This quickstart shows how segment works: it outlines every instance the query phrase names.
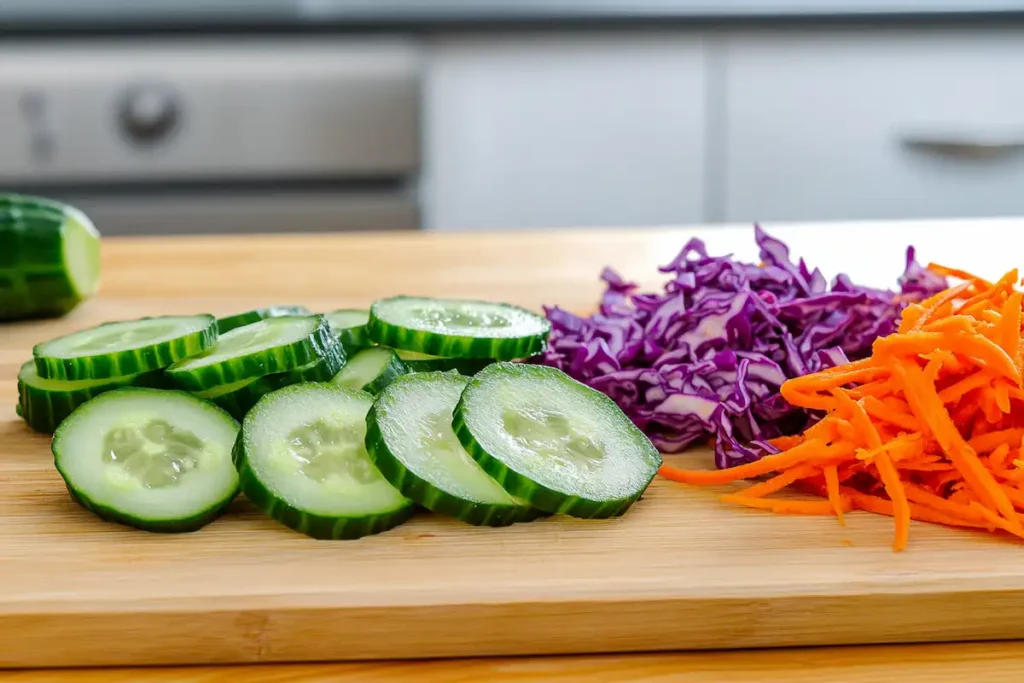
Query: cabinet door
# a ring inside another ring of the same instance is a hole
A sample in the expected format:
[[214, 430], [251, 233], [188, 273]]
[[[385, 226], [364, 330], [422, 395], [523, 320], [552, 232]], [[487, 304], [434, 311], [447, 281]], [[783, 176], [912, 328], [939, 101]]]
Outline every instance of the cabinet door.
[[537, 228], [555, 226], [595, 226], [692, 222], [702, 220], [704, 146], [703, 59], [699, 40], [684, 33], [525, 34], [438, 38], [430, 47], [426, 79], [424, 201], [425, 225], [437, 229]]
[[1024, 213], [1024, 30], [926, 29], [745, 33], [731, 35], [726, 50], [725, 217], [737, 221], [780, 219], [799, 220], [986, 216]]

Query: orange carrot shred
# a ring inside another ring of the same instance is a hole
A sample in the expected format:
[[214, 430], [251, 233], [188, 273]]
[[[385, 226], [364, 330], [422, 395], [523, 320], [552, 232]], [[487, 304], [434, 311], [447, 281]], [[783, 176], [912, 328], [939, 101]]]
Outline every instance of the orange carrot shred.
[[1008, 444], [1002, 443], [993, 450], [989, 457], [989, 463], [991, 468], [995, 470], [1000, 470], [1004, 469], [1006, 459], [1010, 452], [1010, 448]]
[[[823, 418], [799, 435], [777, 437], [769, 442], [780, 451], [752, 463], [717, 471], [693, 471], [661, 466], [660, 475], [689, 485], [718, 485], [755, 477], [768, 477], [741, 491], [722, 495], [722, 502], [786, 514], [834, 515], [844, 525], [848, 511], [859, 510], [894, 518], [893, 550], [907, 548], [913, 520], [961, 528], [1005, 532], [1024, 539], [1024, 345], [1024, 292], [1018, 290], [1018, 271], [1012, 270], [993, 283], [961, 270], [931, 264], [932, 272], [964, 281], [925, 300], [905, 307], [895, 333], [874, 342], [871, 356], [783, 382], [781, 396], [796, 407], [823, 412]], [[825, 500], [799, 500], [766, 497], [792, 487]]]
[[809, 465], [804, 466], [799, 466], [785, 471], [765, 481], [739, 491], [736, 495], [754, 498], [760, 498], [781, 490], [798, 480], [810, 476], [815, 473], [816, 467]]
[[840, 484], [837, 467], [834, 465], [828, 465], [824, 467], [824, 475], [829, 502], [832, 506], [840, 524], [845, 526], [844, 509], [844, 504], [840, 489]]
[[1024, 296], [1021, 292], [1014, 292], [1007, 300], [1002, 313], [1002, 323], [1000, 331], [1000, 344], [1007, 353], [1014, 361], [1019, 371], [1021, 367], [1021, 350], [1020, 343], [1021, 309]]
[[721, 497], [722, 502], [762, 509], [784, 514], [795, 514], [828, 516], [836, 514], [831, 504], [825, 501], [814, 501], [778, 499], [754, 498], [733, 494], [728, 494]]
[[991, 289], [993, 284], [979, 277], [961, 270], [930, 263], [927, 269], [939, 275], [947, 277], [952, 277], [964, 280], [981, 289]]

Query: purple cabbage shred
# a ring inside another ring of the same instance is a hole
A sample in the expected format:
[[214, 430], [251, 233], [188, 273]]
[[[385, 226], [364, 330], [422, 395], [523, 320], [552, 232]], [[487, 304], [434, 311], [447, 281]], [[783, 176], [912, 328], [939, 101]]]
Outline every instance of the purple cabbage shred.
[[837, 275], [830, 287], [819, 270], [790, 259], [788, 247], [755, 225], [755, 238], [760, 249], [761, 265], [738, 262], [730, 256], [710, 257], [701, 241], [693, 238], [662, 271], [671, 275], [662, 293], [643, 293], [608, 267], [600, 274], [607, 287], [597, 312], [585, 318], [556, 307], [544, 308], [552, 326], [550, 345], [539, 361], [555, 367], [611, 397], [663, 452], [672, 453], [713, 439], [716, 467], [725, 468], [753, 461], [775, 450], [767, 440], [803, 431], [821, 416], [789, 405], [778, 392], [784, 380], [869, 356], [874, 339], [894, 332], [903, 307], [947, 288], [946, 280], [917, 264], [913, 247], [908, 247], [905, 272], [898, 280], [899, 292], [855, 285], [845, 274]]

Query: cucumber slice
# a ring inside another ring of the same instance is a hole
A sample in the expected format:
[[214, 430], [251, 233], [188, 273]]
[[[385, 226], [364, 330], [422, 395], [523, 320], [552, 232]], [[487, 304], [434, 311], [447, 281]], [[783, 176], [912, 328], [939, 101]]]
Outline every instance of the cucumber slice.
[[193, 391], [200, 391], [227, 384], [293, 369], [306, 365], [330, 353], [338, 344], [331, 334], [326, 322], [321, 315], [308, 316], [286, 316], [270, 318], [235, 329], [219, 338], [217, 344], [203, 353], [178, 362], [167, 369], [167, 375], [176, 386]]
[[404, 495], [425, 508], [477, 525], [501, 526], [537, 518], [539, 511], [511, 496], [468, 455], [451, 428], [453, 411], [469, 379], [455, 373], [427, 372], [399, 377], [385, 388], [375, 401], [367, 419], [366, 448], [382, 475]]
[[158, 371], [105, 379], [70, 381], [39, 378], [33, 360], [22, 364], [17, 380], [19, 397], [18, 413], [32, 429], [44, 433], [53, 433], [59, 424], [79, 406], [98, 395], [116, 388], [132, 385], [141, 386], [151, 386], [158, 382], [162, 373]]
[[373, 345], [372, 341], [366, 336], [366, 327], [369, 317], [369, 311], [364, 309], [340, 309], [324, 314], [336, 336], [349, 353], [359, 349], [368, 347]]
[[362, 390], [374, 395], [378, 393], [397, 377], [409, 371], [394, 350], [384, 347], [371, 347], [357, 352], [331, 381], [332, 384], [353, 389]]
[[307, 383], [290, 386], [264, 396], [246, 416], [234, 451], [243, 493], [268, 515], [287, 526], [315, 538], [328, 539], [356, 538], [390, 529], [407, 520], [413, 513], [414, 505], [387, 482], [370, 460], [365, 448], [366, 416], [373, 398], [363, 392], [322, 383]]
[[468, 300], [396, 297], [377, 301], [371, 307], [367, 333], [374, 342], [399, 349], [446, 357], [496, 359], [510, 360], [534, 355], [544, 350], [550, 330], [550, 323], [544, 318], [521, 308], [505, 304]]
[[454, 412], [453, 429], [468, 452], [511, 494], [546, 512], [589, 518], [611, 517], [624, 513], [642, 494], [662, 464], [658, 450], [611, 399], [553, 367], [502, 362], [487, 367], [469, 382]]
[[58, 316], [66, 313], [97, 291], [100, 278], [100, 235], [88, 217], [78, 209], [56, 201], [26, 195], [0, 194], [0, 320]]
[[238, 423], [220, 408], [183, 392], [130, 387], [115, 389], [98, 396], [76, 410], [56, 430], [52, 443], [55, 464], [73, 498], [102, 518], [150, 531], [179, 532], [196, 530], [218, 517], [237, 493], [238, 477], [230, 453], [239, 429]]
[[425, 372], [454, 370], [463, 375], [471, 376], [488, 365], [494, 362], [494, 359], [460, 358], [448, 358], [397, 349], [394, 351], [411, 372]]
[[325, 382], [330, 380], [341, 370], [345, 363], [344, 351], [339, 343], [335, 343], [326, 355], [304, 366], [280, 373], [276, 373], [257, 378], [247, 379], [195, 393], [197, 397], [212, 401], [240, 421], [262, 396], [283, 387], [303, 382]]
[[165, 316], [142, 318], [137, 320], [107, 323], [67, 335], [35, 346], [33, 352], [36, 368], [40, 377], [51, 379], [76, 380], [118, 377], [159, 369], [210, 348], [217, 339], [216, 321], [211, 315]]
[[257, 309], [217, 319], [219, 334], [223, 334], [237, 328], [254, 323], [267, 318], [286, 316], [305, 316], [313, 314], [310, 310], [303, 306], [295, 305], [283, 305]]

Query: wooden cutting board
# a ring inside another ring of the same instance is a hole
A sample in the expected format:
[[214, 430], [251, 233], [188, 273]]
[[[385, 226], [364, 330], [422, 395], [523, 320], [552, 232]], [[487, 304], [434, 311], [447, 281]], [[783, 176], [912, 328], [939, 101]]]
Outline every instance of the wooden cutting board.
[[[207, 311], [222, 314], [268, 304], [299, 303], [319, 309], [365, 305], [374, 298], [399, 292], [496, 298], [536, 308], [550, 302], [585, 311], [601, 292], [595, 276], [604, 263], [615, 263], [626, 275], [650, 279], [694, 231], [666, 230], [455, 236], [433, 235], [110, 240], [105, 247], [103, 295], [61, 320], [0, 326], [0, 474], [0, 667], [281, 661], [634, 651], [860, 643], [1024, 638], [1024, 546], [1009, 540], [914, 523], [907, 552], [892, 553], [890, 520], [855, 512], [843, 528], [833, 519], [787, 517], [725, 507], [713, 491], [693, 489], [658, 480], [623, 519], [584, 521], [557, 517], [501, 529], [480, 529], [425, 513], [391, 532], [355, 541], [317, 542], [281, 527], [240, 498], [226, 516], [196, 534], [154, 535], [99, 521], [72, 503], [52, 465], [47, 437], [31, 433], [14, 414], [16, 370], [36, 342], [101, 321], [164, 313]], [[751, 233], [745, 230], [702, 231], [717, 251], [750, 249]], [[779, 231], [803, 254], [813, 250], [811, 233]], [[892, 257], [894, 278], [906, 236], [874, 247]], [[707, 463], [704, 453], [686, 457]]]

